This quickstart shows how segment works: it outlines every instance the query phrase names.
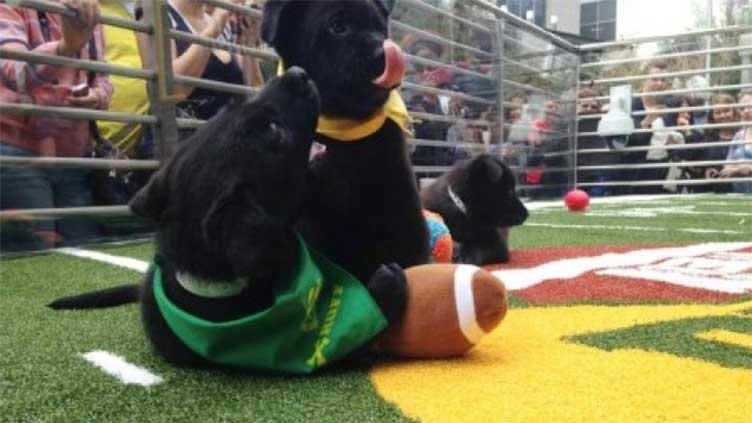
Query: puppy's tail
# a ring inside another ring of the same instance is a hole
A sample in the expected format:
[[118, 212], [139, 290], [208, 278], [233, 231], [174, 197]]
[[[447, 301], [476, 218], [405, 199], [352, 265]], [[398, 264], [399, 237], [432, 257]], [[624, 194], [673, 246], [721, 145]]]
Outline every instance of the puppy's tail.
[[88, 292], [72, 296], [57, 299], [47, 305], [49, 307], [56, 310], [85, 309], [96, 308], [108, 308], [136, 302], [140, 299], [140, 284], [127, 284], [101, 290]]

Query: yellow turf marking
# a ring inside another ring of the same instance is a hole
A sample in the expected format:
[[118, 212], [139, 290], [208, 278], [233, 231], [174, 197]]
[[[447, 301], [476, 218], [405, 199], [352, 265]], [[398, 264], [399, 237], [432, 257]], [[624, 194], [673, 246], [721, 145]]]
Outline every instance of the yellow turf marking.
[[431, 360], [384, 364], [373, 370], [372, 381], [377, 390], [386, 400], [394, 403], [408, 416], [424, 422], [651, 422], [752, 422], [752, 370], [731, 369], [698, 360], [639, 350], [618, 350], [610, 352], [561, 340], [566, 336], [617, 329], [662, 321], [717, 315], [728, 315], [751, 306], [752, 302], [732, 305], [648, 306], [613, 307], [590, 306], [512, 309], [500, 327], [465, 358], [450, 360]]
[[713, 330], [697, 334], [694, 336], [700, 339], [724, 343], [742, 347], [752, 350], [752, 335], [723, 330]]

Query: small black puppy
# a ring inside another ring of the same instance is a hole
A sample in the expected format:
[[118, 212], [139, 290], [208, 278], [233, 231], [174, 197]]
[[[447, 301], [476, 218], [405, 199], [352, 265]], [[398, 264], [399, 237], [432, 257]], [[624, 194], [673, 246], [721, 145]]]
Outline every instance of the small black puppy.
[[[421, 206], [401, 127], [390, 117], [372, 133], [354, 140], [342, 141], [321, 133], [321, 123], [315, 140], [326, 145], [326, 152], [316, 157], [309, 166], [311, 191], [298, 226], [304, 238], [328, 257], [348, 270], [361, 280], [370, 276], [381, 264], [395, 262], [404, 267], [426, 263], [429, 258], [429, 236], [426, 224], [421, 214]], [[391, 93], [400, 81], [391, 77], [379, 78], [389, 74], [394, 51], [393, 44], [388, 40], [388, 18], [394, 6], [394, 0], [343, 0], [321, 1], [293, 0], [269, 0], [265, 6], [262, 24], [262, 38], [277, 51], [286, 66], [300, 66], [306, 70], [319, 89], [323, 116], [353, 122], [367, 121], [380, 113]]]
[[457, 163], [453, 168], [421, 191], [421, 199], [424, 207], [442, 216], [456, 245], [455, 260], [459, 262], [481, 265], [500, 263], [509, 261], [509, 251], [507, 241], [509, 227], [520, 225], [528, 218], [528, 212], [515, 193], [515, 179], [513, 173], [498, 157], [484, 154]]
[[[128, 204], [134, 214], [157, 221], [156, 237], [158, 261], [164, 294], [173, 304], [195, 316], [210, 322], [226, 322], [240, 319], [271, 307], [275, 301], [275, 290], [290, 280], [298, 265], [301, 252], [300, 242], [293, 225], [303, 204], [308, 158], [319, 112], [319, 97], [315, 86], [301, 68], [291, 68], [281, 77], [273, 80], [252, 100], [233, 108], [229, 108], [180, 145], [174, 154]], [[110, 296], [102, 299], [102, 291], [59, 300], [50, 305], [54, 308], [88, 308], [93, 297], [96, 306], [108, 306], [140, 299], [145, 332], [155, 350], [169, 362], [176, 365], [205, 365], [206, 361], [183, 343], [168, 325], [158, 304], [154, 291], [155, 266], [151, 266], [140, 291], [132, 284], [109, 290]], [[379, 268], [369, 286], [369, 292], [389, 321], [399, 317], [404, 307], [405, 283], [400, 269], [393, 265]]]

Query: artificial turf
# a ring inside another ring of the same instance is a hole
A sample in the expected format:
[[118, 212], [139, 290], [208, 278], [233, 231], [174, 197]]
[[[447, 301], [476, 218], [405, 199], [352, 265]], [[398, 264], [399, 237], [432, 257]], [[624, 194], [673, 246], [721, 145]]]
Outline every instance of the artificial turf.
[[[397, 422], [423, 419], [406, 411], [377, 392], [366, 367], [340, 366], [309, 377], [287, 377], [172, 368], [150, 352], [140, 328], [138, 306], [132, 305], [104, 310], [55, 312], [44, 306], [54, 298], [95, 288], [140, 280], [140, 274], [134, 271], [54, 252], [30, 256], [6, 257], [0, 261], [0, 422], [225, 422]], [[587, 213], [569, 213], [560, 204], [534, 210], [527, 225], [512, 231], [511, 244], [513, 249], [555, 246], [615, 245], [656, 245], [713, 242], [752, 242], [752, 197], [728, 196], [706, 196], [613, 204], [593, 204]], [[750, 349], [697, 340], [692, 334], [710, 328], [724, 328], [738, 332], [750, 333], [749, 318], [742, 314], [714, 317], [714, 321], [686, 319], [680, 322], [658, 323], [577, 335], [566, 341], [603, 350], [638, 348], [694, 357], [734, 368], [752, 369]], [[165, 382], [148, 388], [123, 384], [83, 360], [80, 354], [94, 350], [108, 350], [161, 376]], [[86, 248], [148, 261], [155, 250], [150, 241], [123, 245], [94, 245]], [[517, 310], [537, 308], [512, 295], [510, 316]], [[421, 384], [421, 374], [409, 373], [403, 382]], [[446, 402], [447, 410], [472, 405]], [[461, 359], [449, 362], [461, 369]], [[675, 333], [676, 337], [664, 339], [664, 333]], [[752, 376], [742, 382], [752, 384]], [[654, 210], [654, 217], [643, 212]], [[458, 416], [454, 410], [446, 416]]]

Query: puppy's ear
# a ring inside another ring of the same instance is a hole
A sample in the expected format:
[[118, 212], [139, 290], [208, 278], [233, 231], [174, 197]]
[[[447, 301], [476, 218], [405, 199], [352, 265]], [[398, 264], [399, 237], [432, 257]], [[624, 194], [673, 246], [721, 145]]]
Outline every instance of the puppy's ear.
[[283, 14], [291, 3], [294, 3], [290, 0], [268, 0], [264, 6], [263, 13], [261, 31], [261, 36], [262, 40], [272, 47], [277, 47], [285, 31], [281, 23]]
[[491, 183], [496, 183], [503, 177], [504, 171], [504, 166], [499, 159], [490, 155], [483, 155], [476, 158], [471, 170], [473, 175], [476, 177], [481, 178]]
[[138, 191], [128, 203], [131, 212], [137, 216], [157, 220], [167, 204], [167, 194], [165, 188], [166, 171], [162, 168], [154, 173], [148, 183]]

